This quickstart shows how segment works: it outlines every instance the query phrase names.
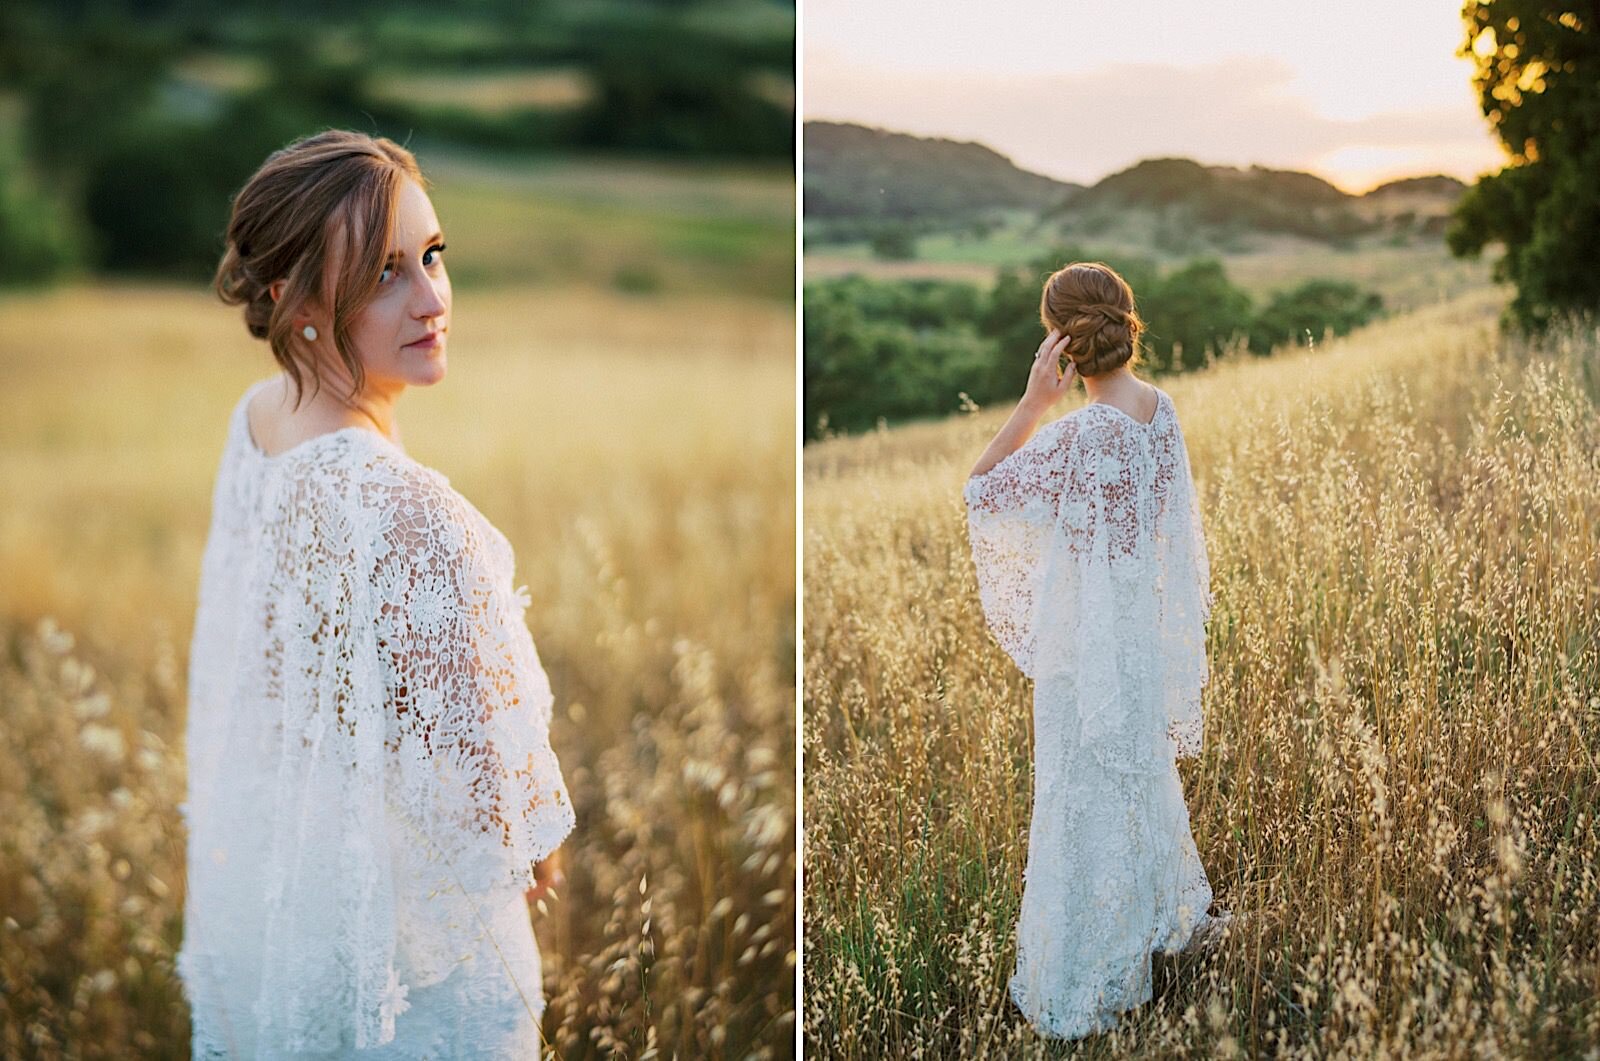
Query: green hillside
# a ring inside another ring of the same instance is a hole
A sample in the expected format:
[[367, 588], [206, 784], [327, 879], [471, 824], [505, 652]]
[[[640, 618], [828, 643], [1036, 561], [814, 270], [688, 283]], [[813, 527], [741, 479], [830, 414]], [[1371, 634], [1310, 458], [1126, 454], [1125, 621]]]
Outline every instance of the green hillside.
[[1039, 210], [1056, 205], [1081, 187], [1023, 170], [985, 144], [914, 136], [852, 124], [812, 121], [804, 126], [804, 207], [807, 220], [862, 219], [957, 222], [991, 211], [1009, 209]]
[[1148, 158], [1085, 187], [1027, 172], [985, 144], [913, 136], [851, 124], [808, 122], [805, 128], [805, 224], [808, 249], [894, 261], [965, 262], [987, 267], [1014, 261], [1064, 240], [1087, 241], [1122, 252], [1183, 259], [1198, 254], [1239, 254], [1268, 250], [1440, 246], [1450, 212], [1465, 186], [1449, 176], [1431, 175], [1390, 181], [1363, 195], [1352, 195], [1311, 173], [1253, 165], [1245, 168], [1204, 164], [1188, 158]]

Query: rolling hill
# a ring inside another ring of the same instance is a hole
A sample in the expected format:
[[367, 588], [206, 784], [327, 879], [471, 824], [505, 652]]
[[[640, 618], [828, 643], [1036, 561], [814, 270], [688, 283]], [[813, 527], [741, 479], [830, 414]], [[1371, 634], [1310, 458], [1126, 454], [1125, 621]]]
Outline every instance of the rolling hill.
[[804, 125], [804, 210], [808, 220], [847, 219], [967, 221], [971, 216], [998, 209], [1044, 210], [1079, 192], [1081, 186], [1022, 170], [1003, 155], [980, 143], [918, 137], [854, 124], [813, 121]]
[[1245, 168], [1204, 164], [1188, 158], [1148, 158], [1085, 187], [1022, 170], [1000, 153], [980, 143], [925, 138], [845, 123], [807, 122], [805, 128], [804, 207], [808, 230], [826, 242], [857, 237], [852, 223], [904, 222], [924, 234], [981, 225], [1003, 210], [1032, 216], [1027, 226], [1045, 226], [1076, 236], [1120, 235], [1127, 242], [1148, 242], [1160, 248], [1179, 241], [1186, 250], [1203, 243], [1237, 250], [1273, 237], [1344, 246], [1361, 236], [1439, 237], [1465, 184], [1438, 174], [1391, 181], [1362, 195], [1350, 194], [1312, 173], [1253, 165]]

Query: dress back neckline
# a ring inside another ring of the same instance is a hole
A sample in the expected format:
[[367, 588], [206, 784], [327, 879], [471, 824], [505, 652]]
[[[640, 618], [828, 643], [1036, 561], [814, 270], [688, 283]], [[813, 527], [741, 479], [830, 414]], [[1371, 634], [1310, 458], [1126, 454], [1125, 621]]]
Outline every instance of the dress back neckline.
[[245, 452], [256, 462], [265, 466], [272, 466], [282, 462], [291, 455], [318, 445], [334, 438], [354, 432], [370, 436], [377, 442], [388, 446], [401, 453], [405, 453], [396, 442], [376, 431], [359, 425], [348, 425], [307, 438], [275, 454], [267, 454], [250, 433], [247, 411], [250, 400], [258, 389], [266, 385], [270, 380], [263, 379], [249, 386], [237, 404], [234, 413], [234, 431], [240, 441]]
[[1157, 394], [1157, 408], [1148, 422], [1141, 422], [1121, 408], [1106, 402], [1096, 401], [1087, 402], [1083, 408], [1099, 406], [1112, 410], [1140, 428], [1152, 428], [1161, 417], [1162, 410], [1168, 403], [1167, 395], [1158, 387], [1152, 386]]

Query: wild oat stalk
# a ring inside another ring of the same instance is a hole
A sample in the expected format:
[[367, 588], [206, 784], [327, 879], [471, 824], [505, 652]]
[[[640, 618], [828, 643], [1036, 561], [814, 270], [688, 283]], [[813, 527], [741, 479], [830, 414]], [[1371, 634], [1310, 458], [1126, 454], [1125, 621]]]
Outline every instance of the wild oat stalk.
[[[1080, 1043], [1076, 1056], [1578, 1056], [1600, 1040], [1600, 392], [1594, 385], [1600, 334], [1574, 331], [1532, 348], [1498, 339], [1490, 328], [1501, 296], [1482, 291], [1298, 353], [1241, 361], [1164, 383], [1180, 412], [1202, 501], [1217, 600], [1209, 628], [1206, 753], [1183, 771], [1198, 847], [1222, 903], [1255, 916], [1213, 959], [1157, 969], [1157, 999], [1111, 1034]], [[960, 483], [1005, 410], [813, 446], [807, 453], [805, 491], [806, 1041], [818, 1057], [1061, 1055], [1071, 1051], [1038, 1040], [1006, 999], [1030, 802], [1030, 689], [986, 632], [967, 553]]]

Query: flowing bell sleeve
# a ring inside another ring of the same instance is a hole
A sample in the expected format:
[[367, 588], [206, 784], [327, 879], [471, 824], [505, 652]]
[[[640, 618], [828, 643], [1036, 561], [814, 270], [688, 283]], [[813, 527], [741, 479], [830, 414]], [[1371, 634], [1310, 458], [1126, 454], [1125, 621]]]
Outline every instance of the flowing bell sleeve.
[[417, 467], [381, 487], [371, 509], [379, 513], [373, 569], [378, 647], [385, 670], [388, 736], [398, 779], [391, 798], [425, 856], [468, 894], [495, 888], [531, 886], [533, 865], [553, 852], [574, 826], [574, 812], [549, 735], [553, 696], [522, 614], [527, 600], [511, 588], [513, 561], [509, 544], [441, 478]]
[[1137, 772], [1154, 768], [1156, 729], [1133, 668], [1147, 665], [1151, 638], [1136, 636], [1145, 625], [1139, 588], [1150, 551], [1141, 535], [1140, 502], [1148, 487], [1140, 443], [1126, 427], [1080, 414], [1055, 421], [1063, 427], [1049, 436], [1044, 431], [985, 475], [969, 480], [966, 492], [969, 534], [985, 614], [997, 639], [1036, 685], [1048, 683], [1065, 692], [1076, 716], [1081, 739], [1107, 767]]
[[1079, 421], [1067, 415], [1044, 426], [1028, 442], [981, 475], [969, 477], [962, 492], [967, 509], [969, 542], [976, 570], [980, 600], [992, 634], [1025, 675], [1036, 678], [1038, 611], [1045, 580], [1045, 562], [1055, 536]]
[[1211, 613], [1213, 597], [1210, 587], [1210, 567], [1197, 496], [1181, 430], [1174, 427], [1170, 474], [1171, 489], [1159, 517], [1157, 539], [1160, 570], [1160, 641], [1158, 657], [1161, 662], [1168, 732], [1178, 757], [1198, 756], [1202, 749], [1202, 691], [1209, 678], [1205, 625]]

